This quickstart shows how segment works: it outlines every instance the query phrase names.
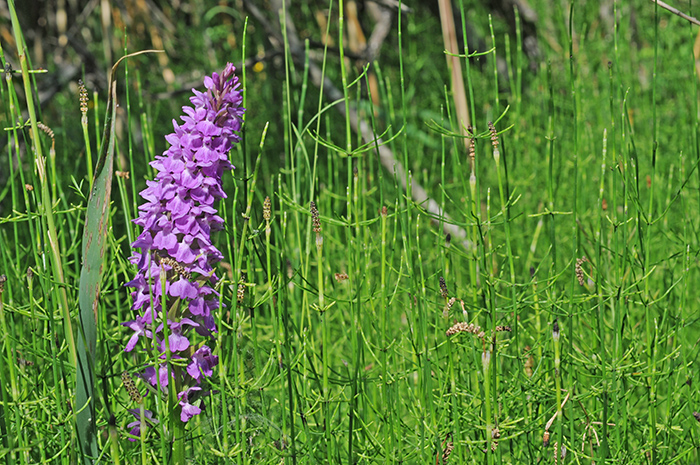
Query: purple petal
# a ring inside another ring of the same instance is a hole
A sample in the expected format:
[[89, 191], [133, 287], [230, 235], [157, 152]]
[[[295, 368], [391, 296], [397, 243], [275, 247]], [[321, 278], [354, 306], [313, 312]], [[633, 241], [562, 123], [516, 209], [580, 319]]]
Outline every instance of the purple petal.
[[181, 276], [178, 280], [170, 286], [169, 293], [171, 296], [183, 299], [193, 299], [198, 296], [197, 286], [186, 279], [185, 277]]
[[182, 408], [181, 413], [181, 421], [188, 422], [192, 417], [201, 413], [201, 409], [194, 405], [187, 403], [179, 402]]
[[129, 352], [133, 350], [135, 346], [138, 341], [140, 333], [139, 335], [138, 331], [137, 333], [133, 334], [129, 340], [125, 348], [125, 352]]
[[170, 351], [176, 351], [180, 352], [184, 351], [188, 349], [190, 345], [188, 338], [180, 334], [174, 334], [170, 334], [169, 339]]
[[159, 231], [153, 239], [152, 247], [155, 249], [168, 250], [176, 246], [178, 242], [177, 236], [170, 232]]

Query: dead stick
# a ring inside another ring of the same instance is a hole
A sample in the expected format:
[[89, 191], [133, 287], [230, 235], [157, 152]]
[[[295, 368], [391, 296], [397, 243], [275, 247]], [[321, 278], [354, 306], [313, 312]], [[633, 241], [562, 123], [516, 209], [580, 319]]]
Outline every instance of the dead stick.
[[651, 0], [652, 2], [657, 4], [663, 8], [696, 25], [700, 26], [700, 21], [693, 17], [687, 15], [683, 13], [679, 10], [667, 4], [660, 0]]
[[[466, 93], [464, 85], [457, 41], [455, 22], [450, 0], [439, 0], [439, 7], [444, 44], [446, 52], [447, 63], [451, 73], [452, 88], [453, 98], [457, 115], [460, 132], [463, 136], [467, 136], [466, 128], [471, 125], [467, 105]], [[469, 138], [465, 137], [463, 139], [467, 151], [469, 144]]]

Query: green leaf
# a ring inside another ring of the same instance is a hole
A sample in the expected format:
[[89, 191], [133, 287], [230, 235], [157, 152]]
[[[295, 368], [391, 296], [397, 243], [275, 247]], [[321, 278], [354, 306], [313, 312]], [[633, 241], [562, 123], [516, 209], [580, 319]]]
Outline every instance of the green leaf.
[[76, 415], [76, 427], [83, 463], [91, 465], [98, 454], [94, 390], [96, 350], [96, 333], [97, 313], [99, 306], [100, 284], [103, 271], [103, 261], [109, 228], [109, 209], [113, 171], [113, 164], [115, 145], [115, 128], [117, 101], [116, 94], [116, 70], [123, 59], [146, 53], [163, 52], [159, 50], [145, 50], [123, 56], [112, 66], [102, 142], [86, 211], [86, 217], [82, 245], [82, 261], [79, 290], [80, 319], [76, 369], [77, 373], [76, 400], [74, 408]]
[[109, 206], [111, 195], [115, 141], [116, 91], [116, 82], [112, 78], [110, 87], [101, 149], [95, 172], [95, 177], [88, 201], [82, 245], [82, 263], [79, 290], [80, 321], [77, 354], [77, 373], [76, 402], [75, 406], [78, 438], [83, 458], [83, 464], [93, 464], [92, 459], [98, 456], [95, 410], [94, 380], [96, 353], [96, 328], [101, 279], [103, 271], [103, 260], [109, 226]]

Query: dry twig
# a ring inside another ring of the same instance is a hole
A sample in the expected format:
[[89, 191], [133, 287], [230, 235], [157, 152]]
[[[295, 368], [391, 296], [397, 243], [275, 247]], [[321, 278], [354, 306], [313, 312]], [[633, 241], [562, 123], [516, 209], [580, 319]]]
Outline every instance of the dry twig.
[[679, 10], [671, 6], [660, 0], [651, 0], [652, 2], [657, 4], [661, 7], [694, 24], [700, 26], [700, 21], [693, 17], [689, 16], [685, 14]]

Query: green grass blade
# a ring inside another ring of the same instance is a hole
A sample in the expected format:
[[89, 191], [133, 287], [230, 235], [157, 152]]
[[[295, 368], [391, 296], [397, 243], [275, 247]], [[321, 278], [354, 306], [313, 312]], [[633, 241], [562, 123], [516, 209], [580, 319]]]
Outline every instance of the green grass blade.
[[103, 270], [103, 260], [109, 223], [109, 208], [113, 170], [113, 163], [115, 144], [116, 84], [112, 79], [110, 95], [107, 104], [103, 141], [88, 202], [83, 237], [82, 258], [79, 293], [80, 317], [80, 336], [78, 340], [77, 361], [76, 416], [78, 437], [85, 464], [92, 463], [91, 458], [97, 456], [98, 450], [95, 422], [94, 379], [96, 352], [96, 326], [101, 277]]

